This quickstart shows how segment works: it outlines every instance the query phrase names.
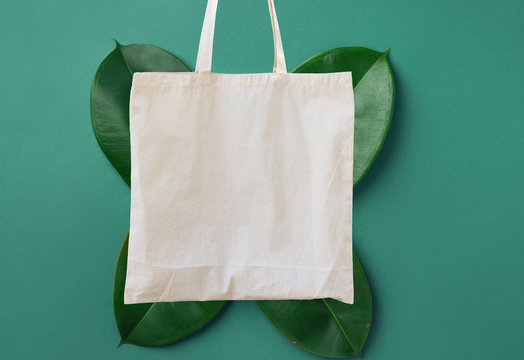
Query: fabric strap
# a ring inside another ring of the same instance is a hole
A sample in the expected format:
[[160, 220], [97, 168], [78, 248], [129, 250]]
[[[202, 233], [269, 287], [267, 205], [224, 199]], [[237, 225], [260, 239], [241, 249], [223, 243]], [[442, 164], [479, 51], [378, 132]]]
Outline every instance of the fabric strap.
[[[217, 5], [218, 5], [218, 0], [208, 0], [199, 46], [196, 65], [195, 72], [211, 72], [212, 60], [213, 43]], [[275, 8], [273, 0], [268, 0], [268, 5], [271, 18], [273, 33], [275, 54], [273, 70], [274, 73], [285, 73], [287, 72], [284, 52]]]

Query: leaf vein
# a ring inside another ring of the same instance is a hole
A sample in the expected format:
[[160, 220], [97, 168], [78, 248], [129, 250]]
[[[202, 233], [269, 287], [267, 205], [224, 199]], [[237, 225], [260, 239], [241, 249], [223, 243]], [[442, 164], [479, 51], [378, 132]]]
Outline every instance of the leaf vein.
[[347, 333], [343, 327], [340, 321], [329, 304], [327, 303], [326, 299], [322, 299], [323, 302], [330, 312], [345, 338], [354, 352], [356, 352], [359, 357], [360, 355], [360, 354], [359, 350], [355, 348], [350, 339]]
[[376, 60], [370, 67], [362, 77], [355, 87], [354, 88], [354, 93], [355, 93], [362, 82], [371, 70], [377, 63], [377, 62], [385, 56], [384, 52], [383, 54], [376, 59]]
[[129, 72], [131, 77], [133, 77], [133, 73], [134, 73], [131, 68], [121, 48], [122, 46], [121, 44], [116, 41], [116, 47], [122, 58]]

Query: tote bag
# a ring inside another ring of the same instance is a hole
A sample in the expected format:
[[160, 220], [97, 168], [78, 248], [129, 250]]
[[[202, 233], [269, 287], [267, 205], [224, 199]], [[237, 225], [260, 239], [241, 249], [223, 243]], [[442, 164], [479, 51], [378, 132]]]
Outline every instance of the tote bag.
[[177, 73], [134, 73], [130, 101], [131, 170], [131, 210], [127, 273], [124, 302], [128, 304], [150, 302], [263, 299], [309, 299], [330, 297], [346, 303], [353, 303], [352, 230], [352, 191], [354, 108], [351, 72], [308, 74], [288, 73], [273, 1], [268, 1], [273, 31], [275, 54], [273, 73], [225, 74], [211, 72], [213, 40], [217, 0], [208, 0], [199, 47], [195, 72]]

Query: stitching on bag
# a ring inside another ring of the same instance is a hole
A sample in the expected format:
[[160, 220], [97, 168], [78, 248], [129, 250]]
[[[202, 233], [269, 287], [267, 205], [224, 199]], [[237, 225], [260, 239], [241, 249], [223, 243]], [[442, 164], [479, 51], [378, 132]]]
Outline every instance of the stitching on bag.
[[[195, 73], [190, 72], [188, 73], [136, 73], [133, 78], [133, 87], [156, 88], [245, 88], [268, 87], [290, 87], [294, 88], [309, 87], [324, 87], [349, 88], [353, 89], [353, 77], [351, 72], [326, 73], [312, 74], [300, 74], [288, 73], [286, 78], [266, 77], [256, 77], [262, 75], [273, 75], [271, 74], [226, 74], [214, 73], [214, 75], [231, 75], [234, 77], [220, 77], [216, 78], [204, 76], [199, 78]], [[186, 84], [173, 84], [168, 82], [172, 80], [174, 74], [176, 81], [189, 82]], [[236, 81], [240, 83], [234, 84], [229, 84]], [[247, 85], [241, 82], [253, 83]], [[314, 75], [308, 78], [307, 75]]]
[[128, 262], [132, 262], [140, 265], [144, 267], [157, 268], [168, 270], [196, 269], [200, 268], [227, 267], [257, 268], [272, 269], [298, 270], [318, 271], [327, 272], [333, 272], [353, 270], [353, 267], [349, 267], [337, 269], [322, 269], [316, 268], [298, 267], [280, 267], [268, 266], [246, 265], [238, 265], [234, 264], [222, 265], [212, 265], [190, 266], [178, 267], [162, 266], [144, 263], [136, 260], [132, 260], [128, 259]]
[[341, 88], [352, 88], [352, 85], [346, 84], [342, 85], [324, 84], [303, 84], [299, 85], [279, 84], [252, 85], [151, 85], [139, 84], [133, 86], [136, 88], [192, 88], [245, 88], [268, 87], [289, 87], [293, 88], [312, 87], [325, 87], [334, 88], [332, 87]]

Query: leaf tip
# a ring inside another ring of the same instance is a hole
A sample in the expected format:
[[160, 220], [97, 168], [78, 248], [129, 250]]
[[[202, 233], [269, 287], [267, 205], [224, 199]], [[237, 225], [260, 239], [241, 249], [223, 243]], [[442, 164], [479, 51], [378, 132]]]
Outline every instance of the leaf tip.
[[121, 338], [120, 342], [118, 343], [117, 348], [120, 348], [124, 343], [125, 345], [125, 341], [124, 338]]
[[391, 47], [390, 47], [383, 53], [387, 56], [388, 55], [391, 49]]
[[115, 41], [115, 46], [118, 48], [122, 46], [123, 45], [119, 43], [117, 39], [113, 38], [114, 43]]
[[363, 358], [363, 356], [361, 352], [362, 351], [355, 350], [349, 354], [349, 356], [353, 356], [359, 358]]

